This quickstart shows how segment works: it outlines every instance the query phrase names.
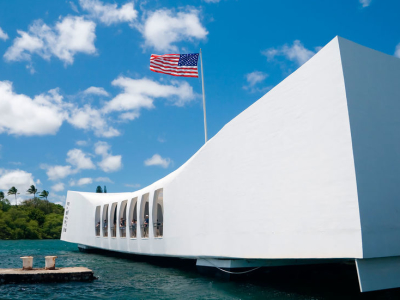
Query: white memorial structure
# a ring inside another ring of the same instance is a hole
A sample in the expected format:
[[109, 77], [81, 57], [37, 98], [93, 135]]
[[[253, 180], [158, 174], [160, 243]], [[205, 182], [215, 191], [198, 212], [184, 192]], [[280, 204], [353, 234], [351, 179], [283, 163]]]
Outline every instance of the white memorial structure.
[[300, 68], [227, 124], [190, 159], [178, 169], [164, 178], [140, 190], [129, 193], [100, 194], [68, 191], [67, 200], [61, 239], [88, 248], [96, 248], [134, 254], [196, 259], [199, 266], [231, 269], [347, 261], [354, 260], [357, 268], [361, 291], [400, 287], [400, 59], [364, 47], [337, 36]]

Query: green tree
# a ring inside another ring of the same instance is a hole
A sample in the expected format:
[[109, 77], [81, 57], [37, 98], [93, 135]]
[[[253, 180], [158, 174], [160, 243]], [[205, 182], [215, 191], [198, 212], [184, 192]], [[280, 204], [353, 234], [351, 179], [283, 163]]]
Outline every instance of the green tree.
[[45, 198], [46, 201], [47, 199], [47, 198], [49, 195], [49, 191], [43, 190], [39, 196], [41, 198]]
[[4, 192], [0, 191], [0, 201], [2, 201], [5, 197]]
[[17, 204], [18, 206], [17, 199], [17, 194], [19, 194], [17, 189], [13, 186], [13, 187], [10, 188], [8, 192], [8, 195], [15, 195], [16, 206]]
[[42, 225], [44, 223], [45, 219], [45, 214], [42, 210], [35, 208], [34, 209], [30, 211], [28, 215], [29, 219], [37, 221], [39, 225]]
[[32, 194], [34, 195], [34, 199], [36, 198], [36, 194], [38, 191], [34, 185], [31, 185], [29, 189], [28, 188], [27, 193]]
[[105, 185], [104, 188], [104, 193], [107, 193], [107, 189]]
[[[1, 200], [0, 201], [0, 210], [4, 211], [4, 212], [8, 211], [11, 207], [11, 205], [8, 199], [3, 199]], [[1, 220], [1, 216], [0, 218]]]
[[96, 191], [96, 193], [103, 193], [103, 191], [101, 187], [102, 186], [97, 186]]

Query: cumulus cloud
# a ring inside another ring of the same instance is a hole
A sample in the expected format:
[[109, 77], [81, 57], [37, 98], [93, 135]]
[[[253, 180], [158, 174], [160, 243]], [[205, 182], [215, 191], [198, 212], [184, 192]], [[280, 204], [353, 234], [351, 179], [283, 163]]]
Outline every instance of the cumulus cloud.
[[76, 141], [76, 145], [83, 147], [83, 146], [87, 146], [88, 145], [88, 141], [80, 140], [78, 141]]
[[262, 81], [269, 75], [260, 71], [255, 71], [245, 75], [247, 82], [247, 87], [253, 87], [258, 83], [262, 82]]
[[145, 40], [145, 47], [151, 47], [158, 51], [178, 51], [178, 48], [175, 44], [182, 41], [192, 41], [205, 39], [208, 33], [204, 26], [201, 24], [199, 16], [200, 12], [198, 10], [192, 9], [185, 12], [174, 12], [173, 10], [161, 9], [149, 14], [148, 18], [145, 20], [144, 25], [139, 27]]
[[137, 118], [141, 109], [151, 109], [155, 107], [153, 103], [156, 98], [164, 98], [171, 102], [174, 105], [181, 106], [195, 99], [196, 97], [192, 87], [186, 82], [171, 81], [171, 84], [162, 84], [146, 78], [140, 79], [133, 79], [125, 77], [119, 77], [112, 82], [113, 85], [122, 88], [124, 91], [105, 104], [103, 111], [107, 113], [114, 111], [129, 111], [129, 114], [122, 114], [121, 119], [130, 120]]
[[[28, 96], [14, 92], [11, 81], [0, 81], [0, 133], [6, 133], [16, 135], [41, 135], [56, 134], [64, 122], [71, 124], [75, 128], [93, 132], [96, 136], [109, 138], [121, 135], [119, 130], [109, 124], [113, 122], [130, 121], [139, 117], [141, 109], [153, 109], [155, 99], [165, 99], [169, 103], [176, 106], [182, 106], [196, 99], [198, 95], [194, 92], [192, 86], [185, 82], [173, 80], [165, 84], [160, 83], [147, 78], [135, 79], [121, 76], [113, 81], [112, 85], [120, 87], [123, 91], [110, 100], [105, 102], [103, 107], [93, 107], [89, 104], [80, 107], [77, 103], [64, 101], [57, 88], [36, 96], [32, 98]], [[78, 96], [84, 94], [109, 95], [104, 89], [99, 87], [90, 87], [82, 93], [78, 93]], [[113, 112], [120, 113], [118, 119], [114, 119]], [[78, 143], [86, 144], [82, 141]]]
[[71, 8], [74, 12], [79, 13], [79, 10], [75, 3], [71, 1], [69, 1], [69, 3], [71, 7]]
[[263, 81], [269, 76], [265, 73], [260, 71], [255, 71], [245, 75], [246, 80], [247, 84], [243, 86], [244, 89], [249, 91], [253, 93], [256, 92], [264, 92], [270, 89], [271, 88], [270, 86], [261, 88], [258, 88], [257, 85]]
[[12, 45], [7, 50], [3, 57], [8, 61], [30, 61], [33, 54], [38, 55], [47, 60], [54, 56], [63, 61], [65, 65], [72, 64], [74, 60], [74, 56], [78, 53], [95, 54], [96, 50], [94, 43], [96, 37], [95, 32], [96, 24], [92, 21], [83, 19], [83, 17], [69, 16], [56, 23], [54, 27], [47, 26], [42, 20], [36, 20], [29, 28], [27, 32], [21, 30], [17, 30], [19, 37], [15, 38]]
[[90, 87], [83, 92], [84, 94], [88, 95], [92, 94], [90, 95], [104, 96], [108, 97], [109, 95], [109, 94], [104, 88], [100, 87], [96, 87], [92, 86], [93, 87]]
[[62, 182], [58, 183], [52, 186], [51, 189], [52, 190], [56, 192], [59, 192], [64, 190], [65, 188], [64, 183], [60, 183]]
[[82, 150], [78, 149], [71, 149], [73, 150], [68, 151], [66, 161], [80, 170], [81, 169], [94, 169], [96, 168], [90, 157], [87, 156]]
[[170, 158], [162, 158], [159, 154], [155, 154], [150, 158], [145, 160], [144, 162], [145, 166], [160, 166], [164, 168], [166, 168], [170, 165], [171, 161]]
[[111, 147], [108, 143], [100, 141], [95, 144], [95, 153], [98, 155], [102, 156], [102, 160], [98, 163], [98, 166], [105, 172], [113, 172], [117, 171], [122, 168], [122, 156], [120, 155], [112, 155], [111, 151]]
[[[45, 170], [49, 180], [56, 181], [67, 177], [71, 175], [79, 173], [83, 170], [97, 169], [91, 158], [92, 154], [88, 154], [79, 149], [72, 149], [67, 152], [66, 161], [69, 165], [55, 165], [41, 164], [40, 167]], [[100, 141], [95, 144], [95, 154], [101, 156], [101, 160], [96, 164], [105, 172], [114, 172], [118, 170], [122, 167], [122, 155], [112, 155], [111, 147], [108, 143]], [[113, 182], [107, 177], [99, 177], [93, 180], [99, 182]], [[80, 182], [71, 181], [76, 185], [83, 185], [78, 183]], [[55, 187], [60, 187], [56, 183]]]
[[8, 33], [5, 33], [2, 29], [1, 27], [0, 29], [0, 39], [5, 41], [6, 40], [9, 38], [7, 34]]
[[42, 163], [41, 168], [46, 170], [46, 176], [47, 174], [49, 180], [54, 181], [62, 179], [70, 175], [75, 174], [80, 170], [77, 169], [73, 169], [72, 166], [67, 165], [65, 166], [58, 165], [52, 166], [47, 165]]
[[119, 136], [120, 132], [116, 129], [111, 126], [109, 126], [103, 114], [100, 110], [93, 108], [88, 104], [81, 108], [77, 107], [72, 109], [69, 119], [68, 117], [68, 122], [77, 128], [87, 130], [92, 130], [96, 136], [108, 137], [112, 137]]
[[73, 180], [70, 181], [70, 186], [81, 186], [93, 183], [93, 179], [91, 178], [81, 178], [77, 181]]
[[266, 50], [262, 51], [262, 54], [266, 56], [269, 61], [273, 61], [276, 57], [281, 56], [285, 57], [287, 59], [296, 63], [300, 66], [310, 59], [315, 53], [315, 52], [304, 47], [302, 43], [298, 40], [295, 40], [291, 46], [286, 44], [280, 47], [276, 48], [270, 48]]
[[97, 182], [113, 183], [114, 183], [110, 178], [106, 177], [97, 177], [99, 178], [95, 178], [94, 181]]
[[62, 101], [62, 97], [58, 94], [58, 89], [51, 90], [47, 93], [31, 98], [22, 94], [16, 94], [13, 90], [12, 83], [7, 81], [0, 81], [0, 133], [4, 132], [17, 135], [38, 135], [55, 134], [63, 122], [65, 115]]
[[133, 1], [122, 5], [119, 9], [117, 4], [105, 4], [101, 1], [97, 0], [80, 0], [79, 3], [83, 10], [88, 12], [90, 17], [99, 21], [104, 24], [108, 26], [113, 24], [125, 22], [131, 23], [136, 20], [138, 13], [134, 8], [134, 4]]
[[100, 110], [93, 108], [88, 104], [83, 107], [79, 107], [74, 104], [64, 102], [57, 88], [36, 96], [33, 98], [22, 94], [18, 94], [13, 91], [12, 83], [7, 81], [0, 81], [0, 133], [6, 133], [16, 135], [24, 135], [26, 136], [56, 134], [65, 120], [78, 129], [91, 130], [98, 136], [107, 137], [112, 137], [120, 135], [119, 131], [108, 124], [106, 118]]
[[137, 183], [135, 184], [125, 184], [126, 187], [136, 188], [140, 188], [141, 185]]
[[366, 7], [368, 7], [371, 3], [372, 0], [359, 0], [359, 1], [363, 8]]
[[[34, 178], [32, 174], [22, 170], [17, 169], [15, 170], [9, 170], [0, 168], [0, 190], [2, 190], [6, 193], [11, 187], [15, 186], [19, 191], [19, 192], [24, 193], [29, 187], [31, 185], [35, 184]], [[10, 199], [8, 200], [12, 200], [14, 199]]]

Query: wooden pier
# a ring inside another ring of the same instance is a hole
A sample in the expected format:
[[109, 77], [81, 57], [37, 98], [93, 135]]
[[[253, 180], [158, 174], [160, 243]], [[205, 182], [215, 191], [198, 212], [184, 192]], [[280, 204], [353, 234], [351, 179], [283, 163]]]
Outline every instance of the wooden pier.
[[58, 268], [53, 270], [39, 269], [26, 270], [20, 269], [0, 269], [0, 284], [15, 283], [49, 283], [58, 282], [81, 281], [90, 281], [95, 279], [93, 271], [87, 268], [83, 267], [70, 267], [68, 268]]

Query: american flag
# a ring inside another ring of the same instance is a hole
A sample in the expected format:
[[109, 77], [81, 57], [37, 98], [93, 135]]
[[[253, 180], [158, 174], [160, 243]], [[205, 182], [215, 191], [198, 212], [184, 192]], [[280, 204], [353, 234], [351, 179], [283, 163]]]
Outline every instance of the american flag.
[[194, 54], [174, 54], [156, 55], [152, 54], [150, 60], [150, 69], [151, 71], [170, 75], [174, 76], [191, 77], [198, 77], [198, 68], [197, 66], [199, 54], [198, 53]]

